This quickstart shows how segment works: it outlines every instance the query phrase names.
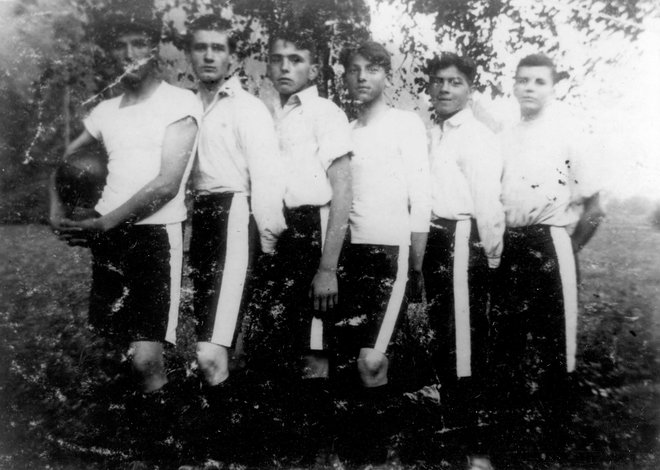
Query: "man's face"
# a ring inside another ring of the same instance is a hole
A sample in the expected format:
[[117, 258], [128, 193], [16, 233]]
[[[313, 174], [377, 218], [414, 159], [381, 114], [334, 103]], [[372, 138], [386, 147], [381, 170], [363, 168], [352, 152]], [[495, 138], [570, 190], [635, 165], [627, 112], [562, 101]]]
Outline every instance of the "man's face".
[[131, 32], [120, 34], [114, 41], [111, 48], [110, 53], [119, 68], [122, 75], [122, 79], [133, 82], [138, 82], [144, 79], [151, 71], [153, 67], [153, 60], [156, 55], [155, 46], [151, 41], [148, 35], [142, 32]]
[[312, 63], [311, 58], [310, 51], [303, 49], [298, 49], [293, 43], [279, 39], [272, 45], [269, 57], [268, 70], [268, 74], [276, 89], [281, 96], [289, 96], [298, 92], [307, 87], [310, 82], [316, 79], [318, 72], [318, 65]]
[[387, 74], [384, 68], [380, 65], [371, 63], [369, 60], [360, 55], [354, 55], [351, 60], [345, 73], [346, 79], [346, 84], [351, 98], [364, 104], [367, 104], [379, 98], [382, 94], [386, 85], [387, 78]]
[[554, 90], [553, 73], [551, 68], [546, 66], [524, 66], [518, 68], [515, 79], [514, 94], [520, 105], [521, 112], [523, 116], [533, 116], [538, 114], [544, 108], [554, 95]]
[[428, 92], [431, 98], [431, 102], [437, 114], [441, 117], [449, 117], [464, 109], [467, 105], [471, 95], [472, 89], [467, 77], [453, 65], [446, 68], [438, 70], [429, 77], [429, 85]]
[[233, 54], [230, 52], [228, 32], [224, 32], [208, 30], [201, 30], [194, 33], [190, 47], [190, 60], [195, 74], [200, 81], [204, 83], [209, 83], [221, 81], [225, 79], [233, 62]]

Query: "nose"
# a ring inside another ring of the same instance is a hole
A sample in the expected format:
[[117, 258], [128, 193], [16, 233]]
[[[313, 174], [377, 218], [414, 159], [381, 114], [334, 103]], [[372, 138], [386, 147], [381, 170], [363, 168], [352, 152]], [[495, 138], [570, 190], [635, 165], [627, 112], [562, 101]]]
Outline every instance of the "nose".
[[211, 47], [207, 47], [204, 56], [204, 61], [207, 62], [212, 62], [213, 60], [212, 50]]
[[136, 57], [136, 51], [134, 47], [127, 43], [125, 51], [126, 57], [126, 58], [131, 61], [135, 59]]
[[281, 71], [284, 72], [288, 72], [290, 68], [291, 63], [287, 58], [283, 58], [281, 62]]
[[364, 82], [366, 81], [366, 77], [364, 73], [361, 70], [357, 72], [357, 81], [360, 82]]

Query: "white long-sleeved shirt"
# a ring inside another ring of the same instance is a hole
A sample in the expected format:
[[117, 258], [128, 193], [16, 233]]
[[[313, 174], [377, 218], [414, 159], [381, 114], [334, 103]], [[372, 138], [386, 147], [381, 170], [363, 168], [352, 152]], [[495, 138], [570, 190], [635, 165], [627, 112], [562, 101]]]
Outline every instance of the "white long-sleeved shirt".
[[319, 96], [316, 86], [311, 86], [289, 97], [284, 106], [277, 102], [274, 107], [275, 119], [280, 144], [280, 148], [287, 175], [286, 179], [285, 204], [289, 209], [305, 205], [323, 206], [329, 203], [332, 197], [332, 188], [327, 176], [327, 170], [336, 159], [352, 152], [349, 122], [344, 112], [331, 101]]
[[433, 197], [433, 216], [453, 220], [475, 219], [480, 239], [491, 266], [496, 266], [501, 255], [503, 246], [502, 239], [505, 227], [504, 211], [500, 201], [501, 189], [502, 161], [499, 143], [495, 135], [483, 124], [476, 119], [470, 109], [466, 108], [444, 122], [443, 127], [435, 126], [430, 131], [432, 189]]
[[357, 121], [352, 122], [354, 155], [351, 161], [353, 200], [350, 216], [351, 242], [357, 244], [408, 245], [411, 240], [411, 232], [428, 232], [431, 212], [431, 196], [426, 137], [424, 124], [418, 116], [411, 112], [390, 108], [366, 126], [360, 126]]
[[251, 208], [260, 233], [263, 252], [273, 252], [278, 235], [286, 228], [283, 213], [283, 200], [285, 187], [284, 176], [278, 141], [272, 117], [264, 104], [242, 88], [237, 77], [233, 77], [222, 85], [213, 101], [204, 112], [199, 133], [198, 155], [193, 174], [194, 190], [203, 193], [241, 193], [251, 197]]
[[504, 168], [502, 183], [502, 200], [506, 214], [506, 225], [512, 227], [519, 227], [537, 224], [557, 226], [567, 226], [576, 222], [579, 218], [578, 206], [584, 199], [592, 196], [600, 189], [593, 173], [595, 165], [587, 160], [586, 145], [586, 134], [581, 132], [581, 127], [566, 113], [562, 113], [556, 104], [551, 104], [538, 119], [521, 122], [501, 134]]

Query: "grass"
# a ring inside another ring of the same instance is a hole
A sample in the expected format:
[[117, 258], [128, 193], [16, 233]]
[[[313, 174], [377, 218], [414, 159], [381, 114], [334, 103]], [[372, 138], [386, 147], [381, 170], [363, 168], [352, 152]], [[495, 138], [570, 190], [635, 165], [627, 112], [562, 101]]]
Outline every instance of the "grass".
[[[86, 326], [86, 306], [90, 274], [89, 250], [70, 248], [54, 239], [47, 227], [38, 225], [0, 225], [0, 358], [0, 469], [45, 468], [57, 470], [106, 469], [124, 461], [128, 453], [122, 419], [121, 393], [126, 386], [126, 361], [121, 351], [94, 335]], [[611, 215], [581, 255], [582, 281], [577, 393], [573, 399], [577, 412], [572, 415], [570, 456], [563, 464], [537, 456], [515, 455], [508, 468], [575, 468], [651, 469], [659, 466], [660, 386], [660, 232], [649, 225], [643, 215], [632, 218], [617, 211]], [[191, 320], [185, 315], [180, 333], [181, 341], [174, 358], [178, 368], [189, 374], [192, 354]], [[441, 445], [446, 439], [442, 428], [418, 426], [406, 436], [407, 442], [429, 442]], [[408, 468], [458, 468], [451, 459], [419, 459], [404, 462]], [[295, 459], [285, 455], [272, 456], [255, 464], [247, 455], [244, 463], [275, 468], [295, 466]], [[413, 413], [424, 407], [412, 401]]]

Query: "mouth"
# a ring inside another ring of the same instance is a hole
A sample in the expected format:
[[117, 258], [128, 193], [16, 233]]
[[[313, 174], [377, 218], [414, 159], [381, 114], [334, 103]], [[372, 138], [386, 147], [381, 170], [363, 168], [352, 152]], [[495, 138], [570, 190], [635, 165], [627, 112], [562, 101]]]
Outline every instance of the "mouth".
[[216, 68], [212, 66], [203, 66], [201, 69], [202, 72], [215, 72], [216, 70]]
[[288, 85], [293, 84], [293, 80], [292, 80], [288, 78], [280, 78], [276, 81], [280, 84], [284, 85]]

